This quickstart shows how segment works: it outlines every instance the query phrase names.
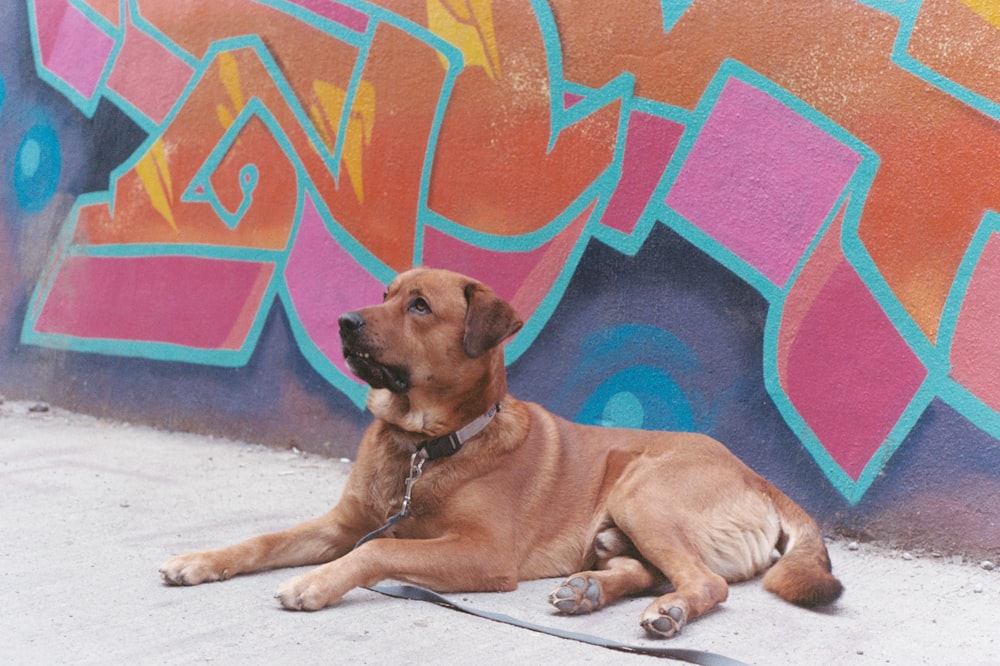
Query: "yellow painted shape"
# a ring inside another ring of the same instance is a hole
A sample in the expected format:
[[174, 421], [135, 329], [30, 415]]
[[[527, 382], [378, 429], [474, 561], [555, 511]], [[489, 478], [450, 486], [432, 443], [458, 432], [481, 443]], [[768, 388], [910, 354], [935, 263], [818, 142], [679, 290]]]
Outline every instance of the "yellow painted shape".
[[[479, 66], [485, 70], [490, 79], [501, 78], [500, 58], [492, 16], [492, 0], [427, 0], [428, 28], [435, 34], [459, 49], [463, 54], [465, 66]], [[444, 64], [448, 64], [442, 54], [441, 59]]]
[[228, 94], [237, 113], [243, 109], [244, 105], [244, 100], [238, 64], [232, 54], [228, 52], [222, 52], [219, 57], [219, 71], [221, 80], [226, 89]]
[[233, 123], [235, 119], [229, 108], [222, 104], [218, 104], [216, 108], [218, 119], [223, 128], [228, 129]]
[[228, 129], [233, 123], [236, 117], [242, 110], [245, 104], [238, 63], [231, 53], [223, 52], [218, 56], [219, 74], [220, 79], [228, 94], [230, 107], [223, 103], [218, 104], [216, 108], [218, 120], [224, 129]]
[[155, 210], [161, 214], [173, 230], [177, 232], [177, 227], [172, 210], [171, 202], [173, 198], [172, 180], [170, 176], [166, 153], [162, 140], [157, 140], [148, 152], [140, 158], [135, 167], [136, 173], [143, 184], [151, 203]]
[[313, 92], [320, 106], [312, 105], [310, 112], [312, 122], [321, 135], [328, 149], [333, 151], [336, 133], [343, 111], [346, 99], [346, 93], [342, 88], [320, 80], [315, 80], [313, 84]]
[[370, 143], [374, 128], [375, 115], [376, 92], [373, 85], [366, 81], [361, 80], [357, 89], [351, 113], [351, 119], [357, 119], [360, 123], [360, 128], [364, 137], [364, 142], [366, 145]]
[[[375, 88], [368, 81], [361, 81], [358, 86], [352, 108], [347, 122], [341, 159], [347, 172], [357, 199], [360, 203], [364, 203], [363, 170], [363, 153], [365, 146], [370, 144], [374, 128], [375, 112]], [[332, 150], [336, 132], [346, 103], [346, 91], [336, 86], [323, 81], [316, 80], [313, 84], [313, 93], [320, 104], [311, 106], [310, 116], [328, 149]]]
[[960, 0], [963, 4], [997, 28], [1000, 29], [1000, 2], [997, 0]]

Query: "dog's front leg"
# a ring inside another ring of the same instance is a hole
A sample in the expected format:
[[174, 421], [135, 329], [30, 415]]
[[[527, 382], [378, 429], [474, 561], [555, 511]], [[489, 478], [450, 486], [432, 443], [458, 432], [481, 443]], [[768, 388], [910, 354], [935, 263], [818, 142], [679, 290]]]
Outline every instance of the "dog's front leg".
[[364, 530], [351, 528], [341, 520], [340, 511], [336, 508], [326, 515], [283, 531], [258, 536], [230, 546], [214, 550], [198, 551], [170, 558], [160, 567], [159, 572], [166, 583], [173, 585], [196, 585], [205, 582], [225, 580], [235, 575], [271, 569], [329, 562], [349, 551]]
[[318, 610], [334, 603], [353, 588], [371, 586], [385, 579], [396, 579], [427, 587], [439, 592], [476, 591], [510, 591], [516, 589], [518, 580], [514, 558], [491, 542], [464, 537], [450, 536], [433, 539], [377, 539], [344, 556], [288, 581], [277, 589], [275, 596], [285, 608], [293, 610]]

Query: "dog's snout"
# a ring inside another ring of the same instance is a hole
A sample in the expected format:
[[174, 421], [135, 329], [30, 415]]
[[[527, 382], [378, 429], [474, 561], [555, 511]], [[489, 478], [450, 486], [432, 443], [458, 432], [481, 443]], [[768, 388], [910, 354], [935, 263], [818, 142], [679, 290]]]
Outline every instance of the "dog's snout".
[[365, 326], [365, 322], [362, 316], [358, 313], [353, 311], [341, 315], [338, 320], [339, 326], [341, 333], [356, 333]]

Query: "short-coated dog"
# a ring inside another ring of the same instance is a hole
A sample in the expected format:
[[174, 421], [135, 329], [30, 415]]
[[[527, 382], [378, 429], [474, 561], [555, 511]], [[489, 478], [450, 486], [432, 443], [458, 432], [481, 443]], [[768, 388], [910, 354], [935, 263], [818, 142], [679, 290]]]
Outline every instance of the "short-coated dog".
[[[417, 268], [398, 275], [389, 285], [382, 303], [342, 315], [339, 320], [344, 357], [352, 371], [371, 386], [366, 403], [374, 419], [364, 435], [340, 501], [327, 514], [284, 531], [259, 536], [232, 546], [172, 557], [159, 570], [168, 584], [192, 585], [261, 570], [306, 565], [321, 565], [281, 585], [275, 596], [286, 609], [316, 610], [331, 605], [353, 588], [393, 578], [445, 592], [514, 590], [521, 580], [565, 576], [548, 600], [566, 615], [594, 611], [625, 595], [660, 594], [642, 612], [639, 623], [653, 636], [669, 637], [728, 597], [728, 582], [743, 581], [765, 572], [763, 586], [786, 600], [804, 606], [826, 605], [841, 595], [819, 527], [805, 511], [735, 457], [723, 444], [701, 434], [617, 429], [574, 424], [507, 393], [503, 342], [523, 325], [512, 307], [479, 281], [448, 271]], [[402, 513], [382, 535], [354, 548], [360, 539]]]

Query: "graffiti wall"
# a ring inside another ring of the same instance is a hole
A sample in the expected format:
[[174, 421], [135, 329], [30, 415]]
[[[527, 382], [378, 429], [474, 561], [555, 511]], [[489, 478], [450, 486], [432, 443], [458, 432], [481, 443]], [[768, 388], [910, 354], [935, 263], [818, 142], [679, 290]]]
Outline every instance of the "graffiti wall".
[[348, 373], [339, 352], [335, 318], [342, 312], [377, 300], [393, 275], [414, 265], [444, 266], [485, 280], [518, 309], [527, 324], [507, 348], [512, 391], [581, 422], [714, 434], [833, 528], [891, 541], [973, 552], [1000, 550], [1000, 219], [1000, 8], [981, 0], [630, 0], [620, 3], [570, 0], [17, 0], [0, 11], [0, 391], [114, 417], [349, 456], [365, 423], [364, 388]]

